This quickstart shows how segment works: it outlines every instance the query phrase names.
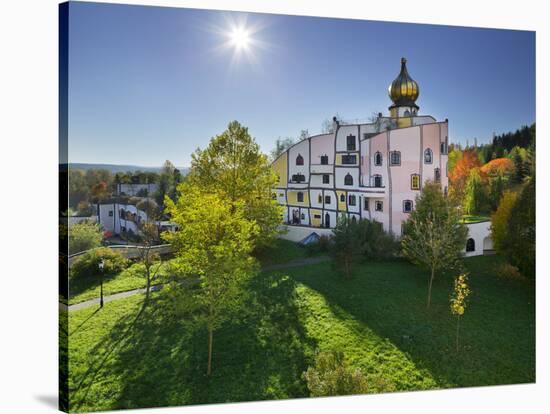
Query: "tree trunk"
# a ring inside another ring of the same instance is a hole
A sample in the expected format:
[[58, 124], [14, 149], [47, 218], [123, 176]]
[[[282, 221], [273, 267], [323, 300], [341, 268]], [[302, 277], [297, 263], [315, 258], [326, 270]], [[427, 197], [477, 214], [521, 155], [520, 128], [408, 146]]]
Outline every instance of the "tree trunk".
[[151, 281], [150, 278], [150, 270], [148, 267], [147, 271], [146, 280], [146, 289], [145, 302], [148, 302], [150, 294]]
[[434, 279], [435, 270], [432, 266], [431, 273], [429, 284], [428, 295], [427, 308], [429, 308], [431, 303], [431, 295], [433, 279]]
[[212, 356], [213, 336], [213, 331], [210, 327], [208, 330], [209, 334], [208, 357], [207, 376], [210, 376], [211, 374], [212, 362]]
[[460, 315], [457, 315], [457, 322], [456, 339], [456, 351], [458, 354], [459, 350], [459, 335], [460, 319]]

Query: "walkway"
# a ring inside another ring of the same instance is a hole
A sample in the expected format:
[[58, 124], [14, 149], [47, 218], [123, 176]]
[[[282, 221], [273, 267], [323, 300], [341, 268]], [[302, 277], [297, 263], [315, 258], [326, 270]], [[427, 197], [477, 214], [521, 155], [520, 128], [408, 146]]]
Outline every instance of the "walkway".
[[[292, 268], [316, 264], [329, 261], [331, 257], [323, 256], [307, 258], [295, 260], [285, 263], [267, 266], [261, 269], [264, 272]], [[95, 305], [99, 305], [101, 299], [97, 298], [96, 298], [68, 306], [65, 304], [59, 303], [60, 310], [65, 310], [74, 311], [86, 308]], [[104, 303], [138, 294], [145, 293], [145, 288], [141, 288], [104, 296]], [[156, 285], [151, 287], [151, 291], [162, 289], [162, 285]]]

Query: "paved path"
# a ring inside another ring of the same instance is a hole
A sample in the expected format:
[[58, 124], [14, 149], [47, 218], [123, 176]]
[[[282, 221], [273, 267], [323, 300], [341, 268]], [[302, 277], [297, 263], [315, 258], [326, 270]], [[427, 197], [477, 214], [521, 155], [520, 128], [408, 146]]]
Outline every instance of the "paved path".
[[[331, 260], [326, 256], [320, 256], [319, 257], [305, 258], [295, 260], [285, 263], [262, 267], [263, 272], [311, 265], [324, 262]], [[59, 303], [60, 310], [64, 310], [73, 311], [83, 309], [95, 305], [99, 305], [100, 301], [98, 297], [90, 300], [67, 306], [67, 304]], [[142, 293], [145, 293], [145, 288], [141, 288], [104, 296], [104, 303]], [[156, 285], [151, 287], [152, 290], [158, 290], [162, 288], [162, 285]]]

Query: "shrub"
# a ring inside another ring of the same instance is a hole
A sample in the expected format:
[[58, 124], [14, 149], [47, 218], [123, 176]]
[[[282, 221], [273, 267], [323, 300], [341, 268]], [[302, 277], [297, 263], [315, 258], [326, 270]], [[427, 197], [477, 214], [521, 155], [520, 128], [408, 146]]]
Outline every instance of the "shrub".
[[513, 280], [521, 282], [526, 282], [528, 279], [520, 273], [519, 269], [515, 266], [507, 263], [500, 266], [496, 271], [496, 273], [500, 278], [508, 280]]
[[302, 377], [306, 380], [308, 388], [312, 397], [360, 394], [368, 392], [368, 386], [366, 378], [360, 370], [349, 367], [342, 352], [335, 351], [329, 352], [322, 352], [317, 355], [315, 361], [315, 366], [309, 367]]
[[69, 253], [72, 254], [95, 248], [100, 246], [103, 239], [103, 235], [98, 224], [86, 221], [78, 223], [69, 226]]
[[70, 278], [79, 278], [96, 277], [99, 273], [99, 264], [103, 259], [104, 263], [104, 269], [103, 271], [105, 276], [110, 276], [120, 272], [130, 265], [130, 261], [121, 255], [120, 253], [109, 248], [96, 248], [85, 253], [74, 262], [70, 270]]

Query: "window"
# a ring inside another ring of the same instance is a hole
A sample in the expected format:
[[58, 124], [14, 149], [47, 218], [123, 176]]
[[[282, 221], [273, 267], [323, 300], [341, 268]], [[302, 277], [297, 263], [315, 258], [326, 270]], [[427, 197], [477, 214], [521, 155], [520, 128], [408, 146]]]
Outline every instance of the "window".
[[364, 210], [367, 211], [369, 210], [369, 199], [365, 197], [364, 200]]
[[435, 182], [440, 182], [441, 180], [441, 175], [440, 170], [439, 168], [435, 168], [434, 172], [435, 178]]
[[321, 164], [324, 165], [328, 165], [328, 155], [323, 155], [319, 158], [321, 158]]
[[413, 202], [410, 200], [404, 200], [403, 203], [403, 212], [405, 213], [409, 213], [412, 211], [413, 207]]
[[331, 202], [331, 197], [327, 195], [325, 197], [325, 204], [330, 204]]
[[344, 181], [344, 185], [348, 185], [349, 186], [353, 185], [353, 178], [349, 173], [345, 176]]
[[304, 165], [304, 161], [303, 157], [299, 154], [298, 155], [296, 158], [296, 165]]
[[375, 175], [374, 178], [374, 187], [382, 187], [382, 176], [380, 175]]
[[432, 150], [429, 148], [424, 151], [424, 163], [427, 164], [432, 164], [433, 156]]
[[420, 175], [418, 174], [412, 174], [411, 177], [411, 189], [414, 190], [420, 190]]
[[381, 211], [379, 212], [383, 211], [383, 202], [381, 201], [375, 201], [375, 211]]
[[374, 162], [375, 166], [381, 166], [382, 164], [382, 154], [380, 152], [376, 152], [374, 158]]
[[354, 154], [352, 155], [342, 155], [342, 164], [356, 164], [357, 160], [357, 156]]
[[351, 206], [355, 206], [356, 204], [356, 196], [354, 195], [349, 195], [348, 200], [348, 204]]
[[340, 195], [340, 200], [341, 202], [345, 202], [345, 195], [343, 194]]
[[322, 196], [320, 193], [318, 196], [318, 203], [321, 204], [322, 202]]
[[350, 135], [347, 136], [347, 151], [355, 151], [356, 149], [356, 147], [355, 136], [350, 134]]
[[272, 193], [272, 198], [274, 201], [277, 197], [277, 194], [276, 193]]
[[329, 184], [330, 182], [330, 178], [328, 174], [324, 174], [322, 180], [323, 180], [323, 184]]
[[314, 214], [314, 218], [317, 219], [321, 219], [321, 215], [319, 214]]
[[108, 213], [108, 216], [111, 217], [113, 216], [113, 212], [111, 209]]
[[294, 174], [293, 176], [292, 174], [291, 182], [297, 182], [297, 183], [301, 182], [305, 182], [305, 176], [302, 174]]
[[467, 241], [466, 246], [466, 252], [474, 252], [475, 250], [475, 242], [473, 238], [469, 238]]
[[305, 213], [302, 213], [301, 215], [301, 219], [304, 220], [305, 220]]
[[390, 165], [394, 166], [396, 165], [400, 165], [401, 163], [401, 155], [399, 151], [391, 151], [390, 154]]
[[284, 197], [284, 193], [279, 193], [279, 197]]
[[409, 110], [405, 110], [404, 115], [406, 117], [410, 117], [411, 114]]
[[300, 202], [304, 202], [304, 193], [302, 192], [298, 192], [297, 195], [297, 201]]

